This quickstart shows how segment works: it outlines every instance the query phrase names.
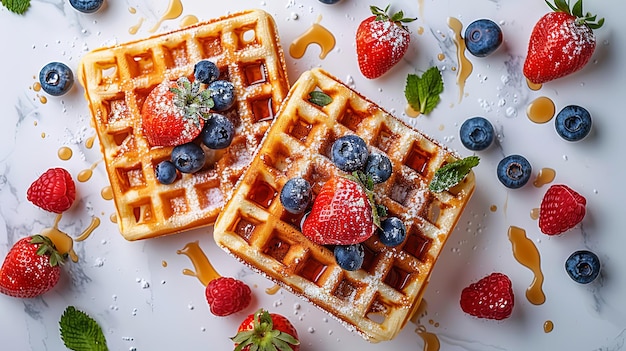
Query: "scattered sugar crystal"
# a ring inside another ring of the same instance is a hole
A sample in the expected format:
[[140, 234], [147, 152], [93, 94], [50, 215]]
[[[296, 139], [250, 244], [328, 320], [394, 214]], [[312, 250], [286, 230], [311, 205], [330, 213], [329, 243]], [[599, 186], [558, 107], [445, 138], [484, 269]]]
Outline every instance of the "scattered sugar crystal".
[[123, 335], [122, 340], [127, 341], [132, 341], [135, 339], [132, 337], [128, 336], [124, 336]]
[[290, 15], [290, 19], [293, 20], [297, 20], [299, 19], [299, 15], [297, 13], [293, 12]]
[[102, 267], [104, 265], [105, 259], [103, 258], [97, 257], [99, 258], [96, 258], [93, 266], [96, 267]]
[[566, 155], [564, 155], [562, 156], [564, 161], [568, 161], [568, 156]]
[[312, 327], [309, 327], [308, 330], [309, 333], [313, 334], [315, 331], [316, 330]]
[[191, 304], [188, 304], [187, 308], [190, 310], [194, 310], [195, 307]]
[[299, 303], [295, 303], [293, 307], [294, 307], [294, 310], [299, 310], [301, 309], [301, 305]]
[[204, 327], [202, 327], [200, 328], [201, 332], [205, 332], [206, 330], [206, 328]]

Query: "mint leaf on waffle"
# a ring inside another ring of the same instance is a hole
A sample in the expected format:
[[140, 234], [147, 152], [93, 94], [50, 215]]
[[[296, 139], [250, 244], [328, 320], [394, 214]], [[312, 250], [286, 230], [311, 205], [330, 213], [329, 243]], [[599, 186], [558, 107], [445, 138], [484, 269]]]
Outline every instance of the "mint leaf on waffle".
[[429, 189], [434, 192], [440, 192], [445, 191], [456, 185], [464, 179], [467, 174], [471, 171], [471, 169], [479, 164], [479, 156], [468, 156], [468, 157], [446, 164], [437, 170], [429, 185]]

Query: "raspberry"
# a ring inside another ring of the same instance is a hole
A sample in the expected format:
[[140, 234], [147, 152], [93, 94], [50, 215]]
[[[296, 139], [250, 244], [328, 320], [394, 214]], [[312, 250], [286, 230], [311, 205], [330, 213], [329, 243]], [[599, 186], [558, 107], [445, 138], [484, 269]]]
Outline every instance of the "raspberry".
[[251, 290], [248, 285], [241, 281], [230, 277], [219, 277], [209, 282], [205, 292], [207, 301], [210, 307], [211, 313], [217, 316], [227, 316], [245, 309], [251, 301]]
[[37, 206], [45, 210], [56, 213], [62, 213], [71, 207], [76, 197], [76, 189], [75, 184], [69, 172], [62, 168], [50, 168], [31, 184], [27, 191], [27, 199]]
[[572, 228], [576, 225], [581, 222], [585, 215], [586, 209], [585, 210], [586, 199], [575, 191], [565, 185], [552, 185], [545, 194], [541, 203], [540, 209], [539, 224], [540, 229], [544, 234], [551, 235], [556, 235], [564, 232]]
[[461, 295], [460, 304], [463, 311], [475, 317], [499, 320], [506, 319], [511, 315], [514, 305], [514, 296], [510, 279], [505, 274], [499, 273], [492, 273], [476, 282], [463, 289]]

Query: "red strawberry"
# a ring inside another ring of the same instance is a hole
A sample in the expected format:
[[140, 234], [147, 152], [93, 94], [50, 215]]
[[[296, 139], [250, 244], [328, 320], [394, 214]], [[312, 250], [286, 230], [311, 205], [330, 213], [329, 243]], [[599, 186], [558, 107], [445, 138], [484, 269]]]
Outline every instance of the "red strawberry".
[[230, 277], [220, 277], [210, 281], [205, 290], [206, 298], [210, 308], [211, 313], [217, 316], [226, 316], [240, 311], [244, 309], [250, 304], [251, 298], [251, 290], [248, 285], [241, 281]]
[[527, 79], [535, 84], [541, 84], [573, 73], [583, 68], [589, 61], [595, 49], [596, 41], [593, 29], [599, 29], [603, 24], [605, 19], [596, 20], [596, 16], [589, 13], [583, 15], [582, 0], [578, 0], [571, 10], [569, 6], [569, 1], [561, 0], [555, 0], [555, 5], [547, 3], [554, 11], [543, 16], [536, 24], [531, 34], [527, 56], [524, 63], [523, 72]]
[[0, 292], [7, 295], [20, 298], [30, 298], [38, 296], [45, 293], [54, 287], [57, 283], [60, 277], [60, 266], [64, 261], [64, 257], [57, 252], [51, 240], [45, 236], [39, 235], [30, 236], [21, 239], [15, 243], [8, 253], [0, 270]]
[[155, 87], [146, 98], [141, 110], [142, 120], [142, 129], [145, 136], [151, 146], [175, 146], [190, 142], [199, 135], [213, 105], [213, 101], [207, 89], [200, 91], [200, 82], [195, 80], [192, 84], [185, 76], [175, 81], [165, 81]]
[[310, 240], [321, 245], [348, 245], [362, 242], [369, 238], [375, 231], [372, 205], [364, 187], [355, 180], [342, 177], [333, 177], [323, 185], [316, 197], [310, 213], [306, 218], [302, 226], [302, 233]]
[[31, 184], [27, 191], [27, 199], [37, 206], [45, 210], [56, 213], [62, 213], [71, 207], [75, 199], [76, 193], [75, 184], [69, 172], [62, 168], [50, 168]]
[[552, 185], [545, 194], [540, 206], [539, 225], [540, 229], [544, 234], [553, 235], [562, 233], [572, 228], [576, 225], [581, 222], [585, 215], [586, 209], [586, 199], [575, 191], [565, 185]]
[[252, 350], [267, 351], [271, 350], [290, 351], [299, 351], [299, 347], [298, 334], [296, 329], [286, 317], [261, 309], [255, 313], [248, 316], [239, 326], [237, 335], [231, 338], [236, 346], [235, 351], [245, 351]]
[[514, 305], [514, 296], [510, 279], [505, 274], [499, 273], [492, 273], [476, 282], [463, 289], [461, 295], [460, 304], [463, 311], [475, 317], [499, 320], [506, 319], [511, 315]]
[[412, 22], [416, 18], [405, 18], [402, 10], [390, 16], [388, 14], [389, 5], [383, 10], [375, 6], [370, 6], [370, 9], [374, 16], [370, 16], [361, 22], [356, 33], [356, 45], [357, 57], [360, 69], [362, 73], [366, 78], [373, 79], [379, 77], [385, 73], [401, 60], [408, 48], [410, 41], [410, 34], [407, 28], [402, 24]]

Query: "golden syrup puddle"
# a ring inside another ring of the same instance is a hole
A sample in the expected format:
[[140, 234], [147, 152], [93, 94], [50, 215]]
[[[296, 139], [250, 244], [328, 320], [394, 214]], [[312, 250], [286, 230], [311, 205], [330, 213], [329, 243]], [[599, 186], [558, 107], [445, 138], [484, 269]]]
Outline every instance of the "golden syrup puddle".
[[[416, 310], [410, 318], [411, 322], [416, 325], [415, 333], [419, 335], [423, 339], [424, 343], [423, 351], [440, 351], [440, 342], [438, 336], [434, 333], [427, 331], [425, 326], [420, 322], [420, 318], [426, 315], [427, 304], [426, 300], [422, 299]], [[436, 323], [431, 319], [428, 324], [438, 327], [440, 324]]]
[[464, 95], [465, 85], [466, 81], [473, 69], [473, 65], [467, 58], [465, 54], [466, 49], [465, 42], [462, 37], [461, 34], [463, 27], [462, 23], [457, 18], [449, 17], [448, 20], [448, 27], [453, 30], [454, 36], [453, 40], [457, 49], [458, 68], [457, 75], [457, 84], [459, 87], [459, 103], [461, 102]]
[[219, 277], [220, 276], [211, 264], [205, 253], [201, 249], [197, 240], [186, 244], [183, 249], [177, 250], [177, 254], [182, 254], [187, 256], [191, 261], [194, 267], [194, 271], [187, 269], [182, 270], [184, 275], [192, 276], [198, 278], [201, 283], [206, 287], [210, 281]]
[[313, 44], [318, 44], [321, 50], [319, 57], [320, 59], [324, 59], [327, 55], [336, 46], [335, 38], [331, 32], [320, 24], [319, 23], [322, 17], [319, 15], [315, 23], [306, 31], [292, 42], [289, 49], [289, 52], [292, 57], [298, 59], [303, 57], [308, 47]]
[[55, 247], [60, 254], [63, 255], [67, 254], [73, 262], [78, 262], [78, 257], [73, 248], [74, 241], [80, 242], [88, 238], [99, 225], [101, 220], [97, 217], [93, 217], [90, 225], [77, 237], [73, 239], [72, 237], [58, 229], [58, 225], [62, 217], [62, 214], [58, 214], [55, 218], [53, 226], [49, 228], [45, 228], [41, 231], [41, 235], [48, 237], [53, 242]]
[[181, 0], [171, 0], [165, 12], [153, 27], [148, 31], [151, 33], [155, 33], [164, 21], [178, 18], [182, 14], [183, 6]]
[[545, 123], [549, 121], [554, 117], [555, 113], [555, 104], [549, 97], [541, 96], [532, 101], [527, 107], [527, 110], [526, 110], [528, 118], [533, 122], [540, 124]]
[[554, 169], [550, 168], [543, 168], [538, 172], [537, 176], [533, 182], [533, 185], [538, 188], [550, 183], [554, 180], [556, 176], [556, 172]]
[[542, 84], [537, 84], [530, 81], [531, 80], [526, 79], [527, 86], [528, 86], [530, 90], [537, 91], [541, 89], [542, 88]]
[[535, 305], [539, 305], [544, 303], [546, 298], [542, 288], [544, 277], [540, 265], [540, 255], [538, 249], [530, 239], [526, 235], [526, 231], [518, 227], [513, 226], [509, 227], [508, 236], [512, 246], [514, 256], [518, 262], [532, 271], [534, 275], [533, 281], [526, 291], [526, 296], [529, 302]]
[[274, 295], [280, 290], [280, 286], [277, 284], [274, 285], [274, 286], [267, 288], [266, 288], [265, 292], [269, 295]]

